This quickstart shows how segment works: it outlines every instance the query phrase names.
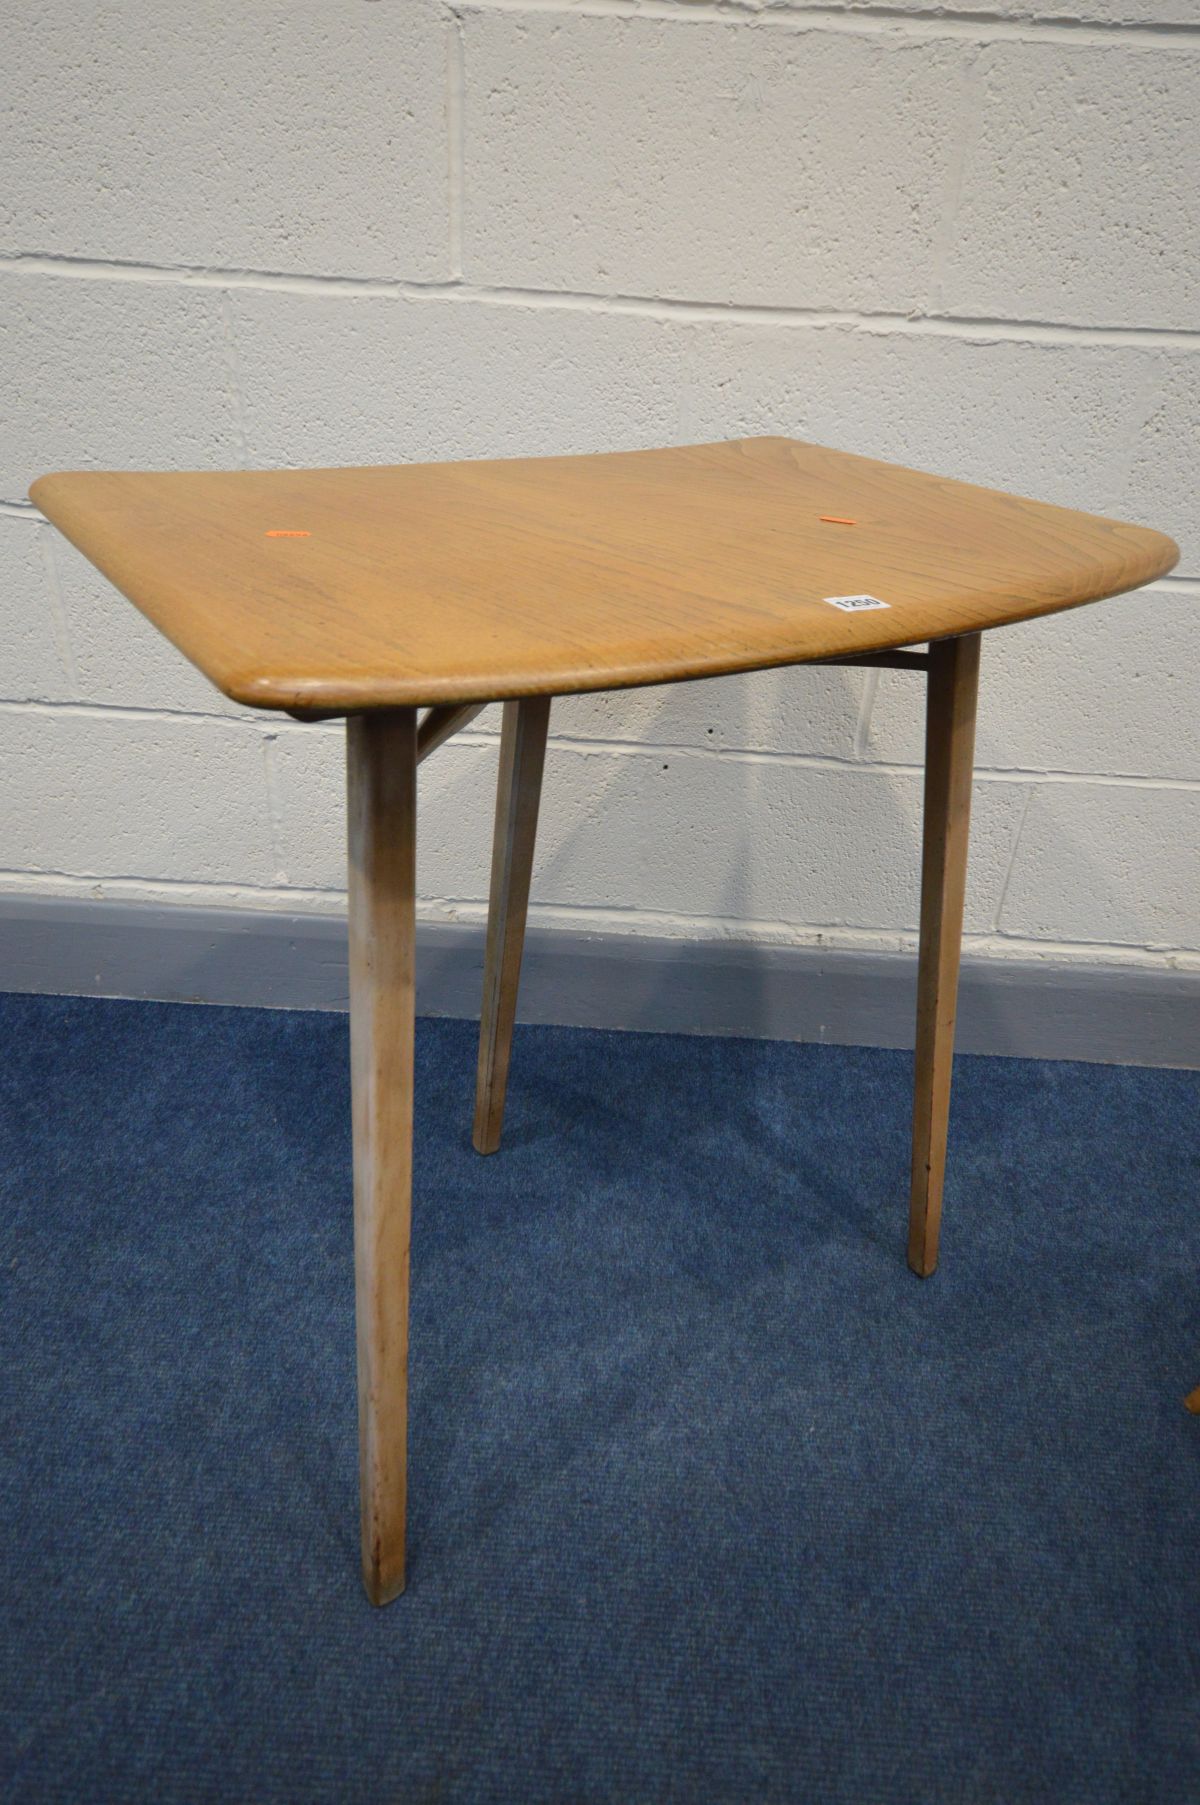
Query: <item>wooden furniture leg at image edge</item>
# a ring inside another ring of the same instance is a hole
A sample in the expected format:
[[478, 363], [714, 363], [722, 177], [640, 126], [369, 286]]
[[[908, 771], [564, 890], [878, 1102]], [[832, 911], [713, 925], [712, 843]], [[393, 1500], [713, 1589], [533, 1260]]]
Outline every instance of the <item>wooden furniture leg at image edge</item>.
[[403, 1590], [405, 1581], [407, 1384], [414, 1032], [416, 710], [408, 707], [353, 717], [347, 723], [351, 1055], [354, 1191], [354, 1227], [360, 1456], [361, 1549], [364, 1585], [371, 1602], [383, 1605]]
[[474, 1148], [483, 1155], [497, 1150], [500, 1143], [550, 713], [549, 697], [535, 697], [504, 704], [490, 891], [473, 1136]]
[[945, 1163], [967, 857], [980, 646], [979, 633], [931, 644], [927, 682], [926, 748], [911, 1193], [907, 1263], [921, 1277], [929, 1276], [936, 1269]]

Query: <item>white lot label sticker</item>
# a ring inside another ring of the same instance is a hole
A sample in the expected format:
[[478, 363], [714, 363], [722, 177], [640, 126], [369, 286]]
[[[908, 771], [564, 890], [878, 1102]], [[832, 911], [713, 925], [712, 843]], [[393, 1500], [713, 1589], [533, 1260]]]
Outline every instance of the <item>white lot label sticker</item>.
[[891, 604], [869, 595], [850, 595], [848, 596], [831, 596], [823, 598], [826, 603], [844, 611], [861, 611], [887, 609]]

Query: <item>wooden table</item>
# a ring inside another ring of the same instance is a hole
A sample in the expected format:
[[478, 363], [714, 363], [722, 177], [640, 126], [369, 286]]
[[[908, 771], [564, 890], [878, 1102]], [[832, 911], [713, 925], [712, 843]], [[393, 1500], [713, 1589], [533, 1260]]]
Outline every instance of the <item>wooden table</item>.
[[935, 1269], [942, 1197], [982, 630], [1117, 594], [1162, 576], [1179, 556], [1171, 540], [1154, 532], [778, 437], [644, 452], [400, 467], [221, 473], [57, 473], [33, 484], [31, 499], [230, 699], [306, 719], [347, 717], [351, 1040], [362, 1558], [367, 1595], [382, 1604], [404, 1589], [408, 1308], [413, 1084], [416, 764], [492, 700], [505, 701], [474, 1130], [481, 1153], [499, 1144], [551, 697], [804, 663], [879, 664], [925, 674], [927, 725], [909, 1263], [922, 1276]]

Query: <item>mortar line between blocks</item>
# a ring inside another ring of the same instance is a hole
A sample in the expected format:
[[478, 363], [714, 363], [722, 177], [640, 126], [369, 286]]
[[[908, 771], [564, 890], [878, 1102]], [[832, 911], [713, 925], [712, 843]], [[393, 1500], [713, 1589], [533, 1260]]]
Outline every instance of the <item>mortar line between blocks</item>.
[[[817, 951], [880, 951], [916, 957], [918, 935], [915, 927], [849, 927], [710, 915], [686, 916], [677, 912], [565, 903], [542, 904], [530, 903], [530, 920], [551, 927], [555, 920], [588, 924], [599, 930], [612, 923], [638, 924], [626, 938], [655, 937], [654, 930], [686, 927], [687, 932], [667, 932], [666, 938], [725, 945], [778, 946]], [[96, 875], [47, 869], [0, 868], [0, 897], [57, 896], [166, 903], [170, 908], [251, 900], [248, 911], [257, 914], [305, 914], [314, 919], [344, 919], [346, 898], [344, 890], [156, 877]], [[1040, 962], [1056, 960], [1078, 965], [1121, 965], [1147, 970], [1200, 971], [1200, 954], [1191, 948], [1120, 943], [1054, 940], [976, 930], [963, 933], [964, 951], [1003, 962], [1024, 956]], [[418, 917], [422, 922], [460, 921], [482, 924], [486, 918], [487, 897], [459, 899], [425, 895], [418, 898]], [[190, 905], [179, 900], [180, 893], [200, 901]]]
[[718, 24], [771, 29], [795, 34], [822, 31], [859, 35], [888, 34], [895, 38], [969, 38], [977, 42], [1058, 40], [1075, 44], [1111, 46], [1118, 40], [1165, 48], [1190, 47], [1200, 38], [1200, 27], [1168, 21], [1118, 22], [1080, 19], [1067, 16], [1013, 18], [969, 8], [889, 5], [878, 1], [844, 5], [762, 4], [762, 0], [457, 0], [464, 15], [496, 13], [522, 15], [547, 14], [560, 17], [593, 17]]
[[281, 913], [303, 912], [308, 905], [319, 905], [309, 912], [337, 916], [345, 913], [346, 891], [279, 884], [270, 885], [224, 880], [84, 874], [48, 867], [39, 869], [19, 868], [0, 868], [0, 896], [85, 894], [89, 900], [111, 900], [102, 893], [112, 891], [129, 900], [169, 901], [172, 906], [188, 906], [177, 901], [179, 893], [229, 905], [248, 897], [255, 912], [275, 913], [268, 905], [276, 903], [284, 905]]
[[0, 270], [24, 276], [57, 276], [65, 279], [142, 282], [357, 298], [566, 310], [743, 326], [776, 326], [782, 329], [843, 329], [883, 336], [895, 335], [1029, 343], [1125, 347], [1141, 345], [1160, 350], [1200, 348], [1200, 329], [1132, 324], [1010, 319], [919, 311], [907, 312], [845, 308], [805, 308], [781, 302], [751, 302], [445, 281], [423, 283], [413, 280], [144, 263], [80, 258], [39, 252], [0, 254]]
[[447, 23], [447, 78], [446, 101], [449, 263], [452, 277], [460, 282], [463, 274], [465, 187], [465, 49], [462, 19], [456, 10], [451, 9]]
[[[549, 747], [583, 757], [606, 756], [658, 759], [667, 758], [713, 762], [774, 764], [846, 774], [924, 779], [924, 761], [872, 761], [848, 755], [797, 752], [765, 748], [713, 747], [696, 744], [631, 740], [603, 740], [551, 733]], [[1169, 790], [1185, 792], [1200, 790], [1200, 778], [1044, 768], [977, 766], [974, 773], [975, 782], [1004, 784], [1029, 783]], [[441, 751], [500, 743], [497, 732], [464, 732], [448, 742]]]
[[160, 724], [179, 722], [207, 723], [257, 731], [266, 723], [274, 729], [273, 717], [254, 712], [225, 713], [215, 710], [208, 712], [197, 709], [176, 709], [92, 701], [79, 697], [64, 700], [0, 698], [0, 714], [26, 714], [89, 719], [103, 718]]
[[[769, 764], [862, 776], [923, 778], [923, 762], [871, 761], [845, 755], [797, 752], [765, 748], [713, 747], [680, 743], [627, 740], [602, 740], [551, 734], [550, 747], [580, 757], [642, 758], [657, 761], [664, 757], [700, 762]], [[79, 701], [0, 699], [0, 718], [7, 714], [138, 721], [168, 724], [175, 722], [205, 723], [258, 733], [266, 726], [277, 739], [283, 734], [326, 738], [339, 732], [339, 721], [310, 724], [283, 720], [274, 714], [205, 712]], [[1125, 773], [978, 766], [975, 772], [976, 783], [1035, 783], [1191, 792], [1200, 790], [1200, 779]], [[499, 744], [498, 732], [461, 733], [438, 750], [440, 755]]]

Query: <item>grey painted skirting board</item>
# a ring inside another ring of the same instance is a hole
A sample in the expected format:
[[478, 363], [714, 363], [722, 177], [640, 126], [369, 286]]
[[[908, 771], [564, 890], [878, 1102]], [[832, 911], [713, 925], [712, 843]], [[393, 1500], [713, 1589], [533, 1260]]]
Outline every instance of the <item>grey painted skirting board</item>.
[[[613, 1028], [729, 1034], [890, 1047], [912, 1046], [916, 959], [902, 954], [626, 937], [532, 928], [528, 937], [521, 992], [521, 1020]], [[0, 898], [0, 990], [332, 1010], [348, 1007], [345, 919], [238, 910], [11, 896]], [[957, 1043], [960, 1051], [1200, 1068], [1200, 972], [968, 959], [963, 965]], [[480, 1007], [483, 928], [430, 922], [418, 930], [418, 1007], [421, 1013], [473, 1017]]]

